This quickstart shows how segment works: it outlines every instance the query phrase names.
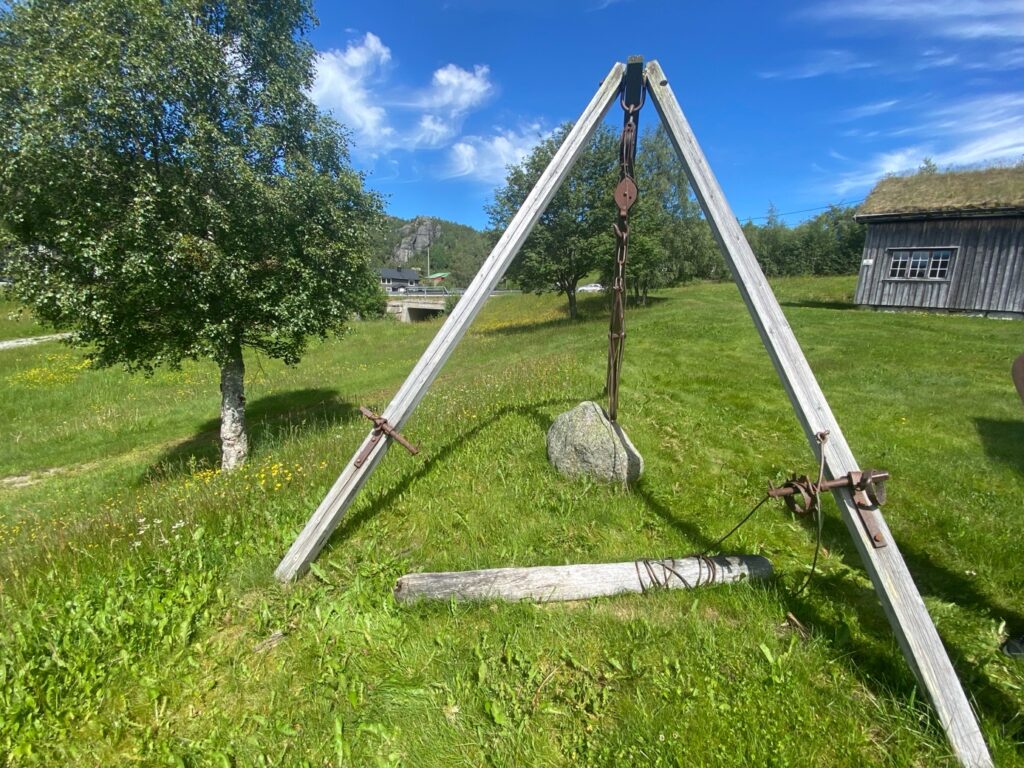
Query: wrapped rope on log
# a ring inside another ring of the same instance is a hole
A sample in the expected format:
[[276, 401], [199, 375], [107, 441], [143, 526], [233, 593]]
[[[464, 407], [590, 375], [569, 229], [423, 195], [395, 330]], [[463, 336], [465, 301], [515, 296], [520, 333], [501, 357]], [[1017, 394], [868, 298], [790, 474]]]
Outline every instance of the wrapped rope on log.
[[674, 559], [646, 559], [616, 563], [490, 569], [471, 571], [407, 574], [399, 579], [393, 592], [398, 603], [419, 599], [531, 601], [542, 602], [567, 601], [629, 593], [642, 593], [663, 589], [690, 589], [702, 586], [771, 577], [773, 570], [770, 562], [764, 557], [752, 555], [731, 556], [696, 556]]

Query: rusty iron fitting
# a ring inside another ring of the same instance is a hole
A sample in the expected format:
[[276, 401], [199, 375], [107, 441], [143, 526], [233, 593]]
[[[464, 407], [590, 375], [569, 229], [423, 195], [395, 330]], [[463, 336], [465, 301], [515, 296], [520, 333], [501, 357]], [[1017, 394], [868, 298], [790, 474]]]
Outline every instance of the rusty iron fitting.
[[769, 487], [768, 495], [773, 498], [783, 498], [791, 510], [798, 514], [807, 514], [813, 506], [814, 500], [821, 492], [846, 487], [853, 493], [864, 492], [872, 506], [879, 506], [885, 504], [886, 496], [884, 482], [890, 478], [889, 472], [881, 470], [866, 470], [859, 472], [854, 472], [841, 477], [816, 483], [805, 476], [792, 478], [780, 487]]
[[361, 414], [375, 424], [370, 436], [370, 440], [353, 462], [355, 468], [360, 468], [368, 458], [373, 449], [383, 436], [392, 438], [414, 455], [419, 454], [419, 449], [411, 443], [385, 419], [364, 406], [360, 406]]

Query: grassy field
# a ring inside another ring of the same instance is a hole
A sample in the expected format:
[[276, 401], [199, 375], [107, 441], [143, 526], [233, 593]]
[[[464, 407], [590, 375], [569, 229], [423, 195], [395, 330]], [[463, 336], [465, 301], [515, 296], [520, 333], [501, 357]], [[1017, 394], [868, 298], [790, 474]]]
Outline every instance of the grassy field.
[[0, 289], [0, 341], [11, 339], [28, 337], [48, 333], [45, 329], [41, 328], [34, 320], [31, 315], [18, 304], [3, 298], [3, 289]]
[[[806, 593], [794, 595], [812, 560], [815, 536], [810, 524], [768, 504], [724, 548], [769, 556], [778, 574], [771, 583], [545, 605], [395, 605], [390, 589], [404, 571], [677, 557], [706, 547], [789, 472], [813, 473], [813, 459], [734, 286], [708, 284], [665, 291], [648, 308], [631, 312], [619, 418], [648, 463], [644, 480], [630, 492], [559, 478], [546, 462], [544, 435], [554, 416], [603, 390], [607, 313], [601, 296], [584, 298], [581, 322], [569, 323], [556, 296], [493, 298], [404, 431], [423, 453], [390, 451], [307, 578], [286, 588], [272, 580], [273, 568], [369, 428], [356, 409], [385, 405], [440, 325], [369, 322], [314, 348], [295, 369], [254, 357], [247, 359], [253, 455], [246, 468], [228, 476], [216, 471], [217, 376], [212, 364], [194, 364], [146, 378], [86, 368], [80, 354], [56, 343], [1, 351], [0, 544], [0, 765], [617, 765], [928, 766], [953, 764], [942, 734], [915, 686], [830, 498], [818, 574]], [[860, 312], [851, 309], [852, 278], [779, 280], [779, 298], [860, 463], [892, 471], [886, 515], [973, 703], [998, 766], [1024, 764], [1024, 665], [997, 652], [1006, 632], [1024, 632], [1024, 579], [1018, 551], [1024, 499], [1024, 411], [1009, 378], [1010, 363], [1024, 348], [1021, 323], [964, 317]], [[0, 337], [32, 335], [11, 327], [4, 308]], [[805, 637], [785, 622], [789, 611], [810, 631]]]

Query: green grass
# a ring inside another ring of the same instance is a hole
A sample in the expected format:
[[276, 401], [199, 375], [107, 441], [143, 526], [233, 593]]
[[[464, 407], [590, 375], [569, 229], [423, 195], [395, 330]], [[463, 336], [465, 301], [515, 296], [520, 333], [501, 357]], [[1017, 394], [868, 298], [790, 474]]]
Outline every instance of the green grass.
[[879, 181], [858, 210], [861, 215], [949, 210], [971, 210], [1001, 208], [1018, 208], [1024, 206], [1024, 165], [1019, 163], [1009, 167], [992, 167], [980, 169], [948, 171], [940, 173], [916, 173], [905, 176], [887, 176]]
[[[271, 571], [368, 429], [357, 406], [384, 407], [439, 325], [358, 324], [346, 338], [316, 345], [296, 369], [249, 358], [253, 456], [246, 468], [227, 477], [211, 469], [216, 453], [217, 372], [205, 363], [145, 378], [79, 368], [79, 354], [52, 343], [0, 353], [1, 421], [9, 438], [0, 449], [0, 616], [7, 627], [0, 663], [0, 764], [293, 765], [952, 765], [949, 751], [898, 649], [831, 500], [819, 573], [806, 593], [793, 596], [813, 557], [814, 531], [776, 506], [766, 506], [725, 548], [769, 556], [779, 576], [771, 583], [546, 605], [395, 605], [393, 581], [405, 571], [620, 560], [684, 554], [704, 548], [790, 471], [811, 472], [813, 460], [734, 286], [707, 284], [666, 291], [648, 309], [631, 312], [619, 418], [648, 462], [644, 480], [631, 492], [560, 479], [545, 462], [544, 434], [553, 417], [584, 399], [601, 399], [607, 317], [601, 296], [584, 299], [582, 321], [570, 324], [557, 297], [514, 296], [492, 299], [404, 431], [423, 453], [390, 451], [307, 578], [288, 588], [274, 583]], [[851, 278], [780, 280], [776, 292], [860, 463], [893, 472], [886, 516], [980, 717], [997, 765], [1021, 765], [1024, 667], [996, 650], [1004, 631], [1024, 632], [1024, 581], [1016, 561], [1024, 488], [1024, 412], [1009, 379], [1009, 364], [1020, 351], [1020, 324], [973, 318], [850, 310]], [[805, 639], [785, 623], [789, 611], [811, 631]]]
[[11, 339], [41, 335], [54, 332], [42, 327], [35, 321], [30, 312], [13, 301], [5, 299], [4, 289], [0, 287], [0, 341]]

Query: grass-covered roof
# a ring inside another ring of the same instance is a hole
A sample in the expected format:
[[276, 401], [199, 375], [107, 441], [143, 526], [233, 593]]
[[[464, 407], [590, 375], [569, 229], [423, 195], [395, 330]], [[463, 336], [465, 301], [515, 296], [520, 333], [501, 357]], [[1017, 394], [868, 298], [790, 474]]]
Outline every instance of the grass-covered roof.
[[907, 176], [891, 176], [881, 179], [858, 209], [858, 216], [965, 211], [982, 211], [1017, 208], [1024, 209], [1024, 163], [1011, 167], [998, 167], [975, 170], [936, 173], [921, 172]]

